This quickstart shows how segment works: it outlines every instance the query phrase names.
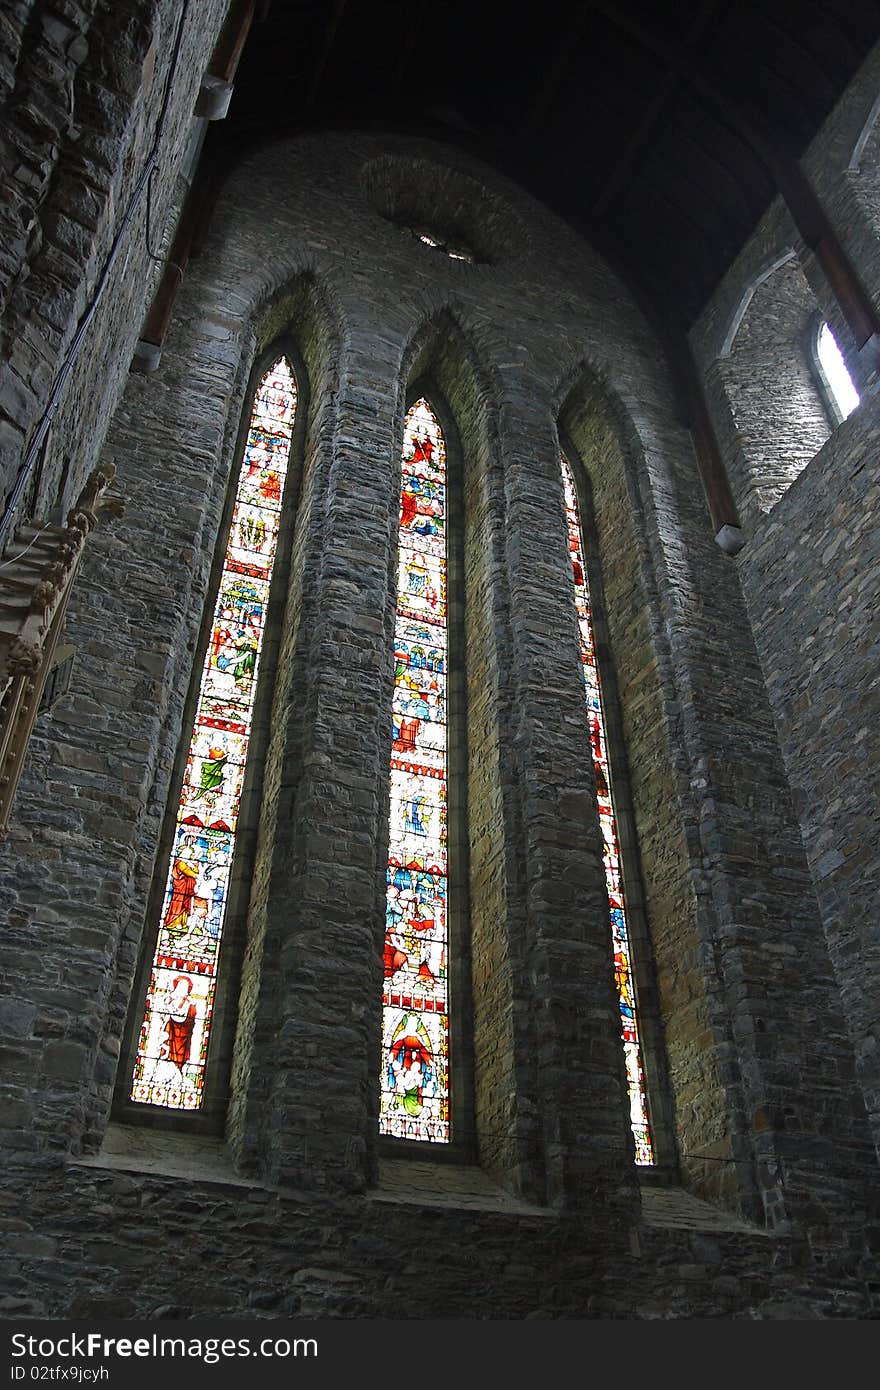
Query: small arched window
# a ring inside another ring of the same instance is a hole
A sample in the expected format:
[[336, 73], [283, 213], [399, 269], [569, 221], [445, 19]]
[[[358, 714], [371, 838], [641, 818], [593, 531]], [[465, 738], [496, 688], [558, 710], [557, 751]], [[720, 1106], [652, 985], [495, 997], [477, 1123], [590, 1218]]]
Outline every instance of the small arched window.
[[821, 320], [814, 325], [813, 358], [821, 393], [833, 425], [837, 426], [851, 414], [860, 403], [860, 398], [834, 335], [827, 321]]
[[171, 828], [171, 848], [160, 864], [165, 890], [153, 924], [152, 949], [135, 995], [140, 1027], [135, 1019], [134, 1058], [127, 1061], [121, 1103], [168, 1112], [198, 1112], [205, 1106], [207, 1068], [215, 1041], [212, 1033], [243, 787], [253, 729], [254, 710], [297, 402], [296, 380], [290, 362], [281, 355], [262, 376], [255, 390], [242, 459], [234, 491], [191, 725], [188, 731], [184, 772]]
[[591, 757], [594, 769], [613, 947], [615, 983], [619, 1004], [621, 1028], [636, 1164], [646, 1167], [655, 1166], [656, 1159], [650, 1118], [633, 967], [618, 822], [615, 810], [605, 706], [598, 661], [582, 521], [574, 475], [565, 454], [560, 454], [574, 597], [578, 622], [580, 651], [583, 670]]
[[428, 400], [422, 396], [408, 410], [405, 421], [399, 528], [389, 832], [384, 959], [382, 1067], [380, 1082], [380, 1133], [396, 1138], [441, 1143], [450, 1141], [449, 1088], [447, 798], [447, 670], [448, 666], [446, 444], [441, 426]]

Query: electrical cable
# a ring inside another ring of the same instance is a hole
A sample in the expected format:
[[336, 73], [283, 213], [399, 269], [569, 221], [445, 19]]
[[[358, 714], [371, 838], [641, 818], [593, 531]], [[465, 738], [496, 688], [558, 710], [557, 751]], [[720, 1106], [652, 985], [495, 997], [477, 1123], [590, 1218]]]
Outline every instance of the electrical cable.
[[17, 554], [10, 557], [0, 564], [0, 572], [17, 563], [27, 554], [45, 532], [51, 527], [52, 523], [48, 521], [32, 539], [24, 549]]

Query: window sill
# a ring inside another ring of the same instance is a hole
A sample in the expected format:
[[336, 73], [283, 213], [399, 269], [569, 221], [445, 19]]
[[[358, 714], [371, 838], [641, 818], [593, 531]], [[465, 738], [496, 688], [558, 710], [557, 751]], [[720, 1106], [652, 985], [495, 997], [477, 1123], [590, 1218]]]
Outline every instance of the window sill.
[[559, 1214], [550, 1208], [536, 1206], [514, 1196], [496, 1185], [482, 1169], [472, 1165], [388, 1158], [379, 1158], [377, 1185], [367, 1193], [371, 1201], [421, 1206], [501, 1212], [511, 1214], [554, 1218]]
[[247, 1188], [262, 1188], [263, 1184], [238, 1174], [233, 1167], [230, 1155], [223, 1140], [212, 1136], [175, 1133], [144, 1127], [110, 1123], [102, 1146], [97, 1154], [80, 1157], [72, 1161], [74, 1166], [144, 1173], [165, 1177], [178, 1177], [199, 1182], [211, 1182]]
[[706, 1232], [737, 1232], [749, 1235], [771, 1237], [769, 1232], [744, 1220], [722, 1207], [717, 1207], [679, 1187], [661, 1187], [650, 1184], [641, 1187], [642, 1221], [643, 1226]]

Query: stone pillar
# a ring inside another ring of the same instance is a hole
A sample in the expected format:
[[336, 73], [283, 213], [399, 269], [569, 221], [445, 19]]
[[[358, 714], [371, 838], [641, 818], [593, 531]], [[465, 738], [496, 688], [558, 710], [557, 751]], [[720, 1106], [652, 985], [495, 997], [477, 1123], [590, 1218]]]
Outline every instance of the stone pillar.
[[271, 1039], [265, 1028], [257, 1063], [265, 1072], [263, 1113], [260, 1118], [268, 1177], [291, 1186], [351, 1190], [362, 1188], [368, 1176], [370, 1135], [375, 1133], [379, 1063], [377, 1022], [381, 1006], [381, 950], [384, 896], [391, 683], [391, 570], [400, 472], [393, 445], [402, 435], [396, 416], [396, 358], [393, 344], [378, 350], [378, 334], [366, 344], [350, 348], [340, 374], [329, 453], [312, 461], [319, 474], [307, 487], [315, 488], [309, 544], [321, 547], [313, 559], [313, 590], [308, 596], [309, 631], [302, 632], [295, 655], [297, 666], [287, 703], [274, 705], [273, 722], [285, 721], [272, 753], [281, 770], [268, 876], [261, 1009], [274, 1009]]
[[638, 1205], [626, 1098], [618, 1003], [614, 994], [611, 936], [593, 772], [583, 711], [584, 693], [571, 588], [558, 448], [544, 423], [553, 417], [549, 404], [541, 410], [542, 387], [525, 373], [510, 386], [511, 395], [501, 413], [501, 443], [504, 471], [507, 579], [510, 597], [511, 667], [506, 710], [518, 802], [521, 854], [516, 876], [523, 907], [515, 922], [520, 938], [512, 944], [520, 970], [516, 995], [520, 1012], [517, 1045], [527, 1050], [526, 1085], [518, 1097], [519, 1113], [531, 1121], [523, 1130], [542, 1170], [546, 1201], [579, 1210], [600, 1200], [604, 1208], [634, 1213]]

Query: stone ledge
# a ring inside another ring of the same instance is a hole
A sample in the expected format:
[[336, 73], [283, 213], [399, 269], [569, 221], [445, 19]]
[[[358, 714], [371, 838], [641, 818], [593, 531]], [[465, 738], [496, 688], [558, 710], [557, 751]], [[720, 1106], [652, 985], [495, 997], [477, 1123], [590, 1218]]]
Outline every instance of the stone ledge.
[[680, 1188], [659, 1188], [645, 1185], [641, 1190], [643, 1226], [672, 1228], [683, 1230], [717, 1232], [737, 1232], [751, 1236], [760, 1236], [770, 1239], [772, 1234], [745, 1221], [725, 1209], [717, 1207]]
[[107, 1130], [103, 1145], [98, 1153], [72, 1160], [71, 1166], [96, 1168], [143, 1173], [163, 1177], [183, 1177], [198, 1183], [211, 1182], [248, 1188], [265, 1188], [264, 1184], [236, 1173], [224, 1140], [212, 1136], [180, 1134], [112, 1123]]
[[483, 1170], [475, 1166], [413, 1161], [405, 1159], [380, 1159], [377, 1185], [366, 1194], [373, 1201], [451, 1208], [502, 1212], [510, 1214], [555, 1218], [560, 1214], [551, 1208], [535, 1206], [515, 1197], [497, 1186]]

